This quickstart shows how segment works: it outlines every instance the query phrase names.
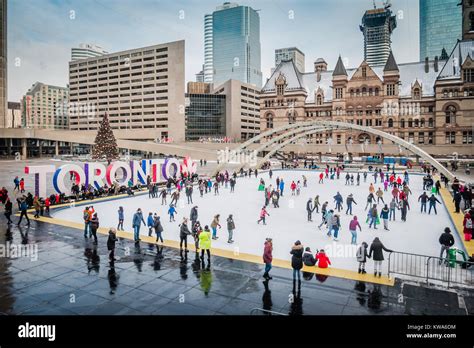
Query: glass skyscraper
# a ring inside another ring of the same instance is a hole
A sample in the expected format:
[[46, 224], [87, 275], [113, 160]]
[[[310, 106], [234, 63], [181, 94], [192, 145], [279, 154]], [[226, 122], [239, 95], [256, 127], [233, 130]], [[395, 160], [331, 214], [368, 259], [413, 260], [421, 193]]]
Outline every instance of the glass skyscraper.
[[433, 60], [435, 56], [440, 57], [443, 47], [449, 56], [458, 39], [461, 39], [462, 25], [462, 9], [458, 4], [461, 0], [419, 0], [420, 44], [420, 61], [428, 57]]
[[247, 6], [240, 6], [236, 4], [227, 2], [215, 10], [212, 15], [212, 50], [213, 84], [217, 86], [230, 79], [238, 80], [245, 83], [253, 84], [260, 88], [262, 84], [261, 59], [260, 34], [260, 20], [258, 12]]
[[185, 116], [186, 122], [186, 129], [185, 133], [186, 141], [196, 141], [201, 138], [216, 137], [225, 137], [226, 133], [226, 95], [200, 94], [186, 94], [186, 101]]

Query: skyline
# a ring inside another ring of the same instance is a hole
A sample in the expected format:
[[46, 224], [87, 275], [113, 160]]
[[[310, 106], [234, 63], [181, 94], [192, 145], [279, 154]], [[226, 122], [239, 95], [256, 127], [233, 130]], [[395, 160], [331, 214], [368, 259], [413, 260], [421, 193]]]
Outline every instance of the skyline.
[[[117, 1], [105, 0], [44, 0], [40, 2], [32, 0], [10, 0], [8, 11], [8, 45], [9, 101], [19, 101], [35, 81], [66, 87], [68, 80], [68, 65], [72, 48], [82, 42], [100, 45], [110, 52], [114, 52], [184, 39], [186, 45], [185, 82], [195, 81], [195, 74], [201, 70], [204, 58], [204, 14], [211, 12], [224, 2], [194, 0], [170, 2], [149, 0], [135, 2], [128, 0]], [[363, 61], [363, 36], [358, 27], [364, 11], [373, 7], [371, 0], [274, 1], [263, 0], [259, 1], [238, 1], [238, 5], [248, 5], [260, 12], [260, 24], [263, 83], [270, 77], [270, 70], [274, 65], [274, 51], [278, 48], [296, 46], [306, 54], [306, 71], [313, 71], [313, 61], [320, 57], [327, 61], [329, 70], [334, 67], [339, 53], [345, 60], [347, 67], [356, 67]], [[418, 61], [419, 49], [418, 1], [394, 0], [392, 7], [399, 24], [392, 36], [392, 47], [398, 63]], [[343, 6], [350, 6], [351, 12]], [[381, 6], [381, 1], [377, 1], [377, 6]]]

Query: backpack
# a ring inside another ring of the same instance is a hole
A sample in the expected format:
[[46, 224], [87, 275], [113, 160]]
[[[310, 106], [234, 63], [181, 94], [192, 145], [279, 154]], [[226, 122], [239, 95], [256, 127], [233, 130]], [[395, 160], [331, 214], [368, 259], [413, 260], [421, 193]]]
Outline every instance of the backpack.
[[83, 217], [84, 221], [88, 221], [89, 219], [89, 214], [86, 210], [86, 212], [84, 212]]
[[473, 227], [472, 218], [470, 218], [466, 220], [466, 229], [472, 229]]

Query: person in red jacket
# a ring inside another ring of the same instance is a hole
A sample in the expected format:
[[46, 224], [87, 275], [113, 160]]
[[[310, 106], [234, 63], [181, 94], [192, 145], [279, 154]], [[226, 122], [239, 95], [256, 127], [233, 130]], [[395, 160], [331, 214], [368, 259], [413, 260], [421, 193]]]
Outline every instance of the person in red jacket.
[[317, 264], [319, 268], [328, 268], [328, 265], [331, 265], [331, 263], [328, 257], [325, 253], [324, 249], [321, 249], [317, 254], [316, 256]]
[[51, 205], [49, 197], [48, 196], [45, 200], [45, 210], [48, 215], [50, 212], [50, 205]]
[[291, 192], [292, 190], [292, 195], [295, 195], [295, 191], [297, 186], [295, 182], [293, 180], [290, 186]]
[[20, 189], [20, 193], [24, 193], [25, 191], [25, 185], [24, 178], [21, 178], [21, 179], [19, 183]]
[[319, 183], [323, 183], [324, 174], [321, 172], [319, 176]]
[[465, 238], [465, 241], [469, 241], [472, 239], [473, 227], [473, 220], [470, 213], [468, 212], [467, 212], [464, 217], [463, 222], [463, 230]]
[[272, 238], [266, 238], [264, 245], [263, 261], [265, 264], [265, 271], [263, 277], [267, 280], [272, 279], [272, 278], [269, 274], [270, 269], [271, 271], [272, 265], [272, 251], [273, 249]]

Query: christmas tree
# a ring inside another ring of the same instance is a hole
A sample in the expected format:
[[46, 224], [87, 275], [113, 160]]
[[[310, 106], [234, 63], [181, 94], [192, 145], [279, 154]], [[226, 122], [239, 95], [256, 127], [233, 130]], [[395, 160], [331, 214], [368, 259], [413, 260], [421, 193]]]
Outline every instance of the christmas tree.
[[92, 157], [93, 159], [110, 161], [118, 158], [119, 154], [118, 148], [115, 137], [111, 128], [110, 127], [107, 112], [103, 118], [100, 127], [96, 136], [94, 145], [92, 151]]

